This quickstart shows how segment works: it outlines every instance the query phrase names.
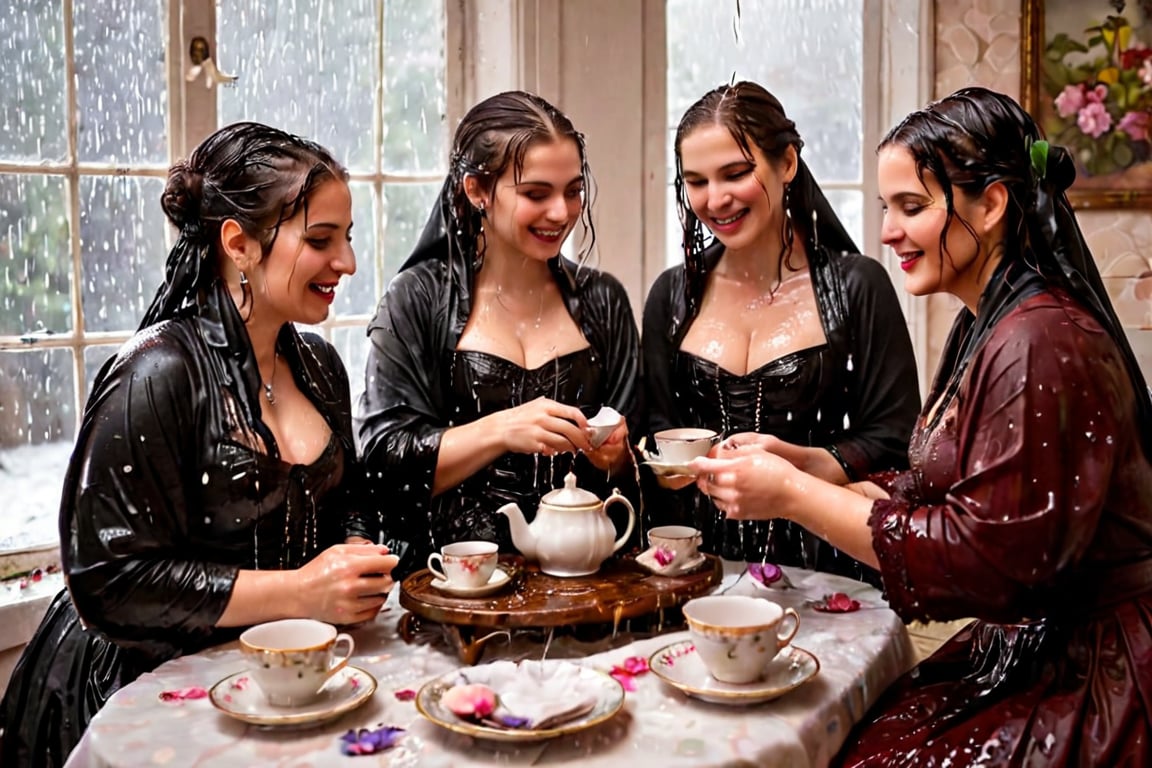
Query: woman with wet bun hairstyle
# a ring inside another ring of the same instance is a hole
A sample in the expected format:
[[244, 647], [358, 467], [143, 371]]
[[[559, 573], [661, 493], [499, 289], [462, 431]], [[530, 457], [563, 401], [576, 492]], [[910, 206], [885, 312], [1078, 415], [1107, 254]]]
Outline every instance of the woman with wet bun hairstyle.
[[873, 477], [855, 493], [805, 475], [765, 452], [741, 451], [730, 459], [700, 460], [701, 485], [732, 518], [760, 518], [768, 509], [879, 568], [890, 605], [905, 621], [976, 619], [886, 691], [845, 742], [838, 766], [898, 768], [917, 766], [1152, 766], [1152, 416], [1152, 399], [1065, 194], [1076, 173], [1065, 149], [1046, 144], [1032, 118], [1011, 98], [982, 88], [966, 88], [911, 114], [885, 137], [878, 152], [878, 186], [885, 209], [882, 238], [900, 258], [911, 294], [949, 293], [963, 302], [911, 442], [909, 471]]
[[372, 619], [390, 588], [395, 557], [370, 541], [378, 527], [355, 452], [347, 375], [333, 348], [316, 335], [298, 333], [293, 323], [316, 324], [326, 319], [339, 279], [356, 271], [350, 240], [351, 201], [346, 172], [324, 147], [269, 127], [246, 121], [219, 130], [170, 170], [161, 208], [180, 233], [168, 256], [165, 277], [137, 332], [95, 376], [64, 485], [59, 518], [66, 589], [57, 596], [14, 671], [1, 706], [0, 765], [62, 765], [96, 711], [118, 688], [167, 660], [234, 638], [247, 625], [280, 618], [307, 617], [344, 625]]

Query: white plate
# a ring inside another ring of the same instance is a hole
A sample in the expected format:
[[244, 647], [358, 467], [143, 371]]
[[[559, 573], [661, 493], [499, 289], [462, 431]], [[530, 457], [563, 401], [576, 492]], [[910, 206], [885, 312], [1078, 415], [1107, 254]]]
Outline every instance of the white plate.
[[446, 594], [458, 597], [478, 597], [490, 595], [498, 591], [508, 584], [511, 578], [508, 572], [498, 566], [493, 572], [486, 584], [476, 587], [457, 585], [439, 578], [434, 578], [431, 583], [432, 587]]
[[283, 707], [271, 705], [253, 678], [245, 671], [228, 676], [214, 685], [208, 694], [212, 705], [225, 714], [248, 723], [265, 726], [289, 726], [318, 725], [335, 719], [360, 706], [372, 698], [377, 686], [375, 678], [365, 670], [349, 665], [333, 676], [321, 691], [319, 697], [311, 703], [294, 707]]
[[682, 575], [696, 570], [707, 561], [706, 555], [698, 552], [697, 556], [677, 567], [663, 566], [656, 560], [654, 548], [650, 548], [635, 556], [635, 561], [644, 568], [655, 575], [669, 577]]
[[793, 646], [785, 647], [769, 666], [767, 672], [761, 680], [746, 684], [734, 684], [718, 681], [708, 672], [690, 639], [665, 646], [649, 658], [649, 669], [660, 679], [690, 696], [709, 702], [723, 704], [754, 704], [778, 698], [813, 678], [819, 672], [819, 661], [809, 651]]
[[[602, 671], [561, 660], [502, 662], [463, 668], [437, 677], [422, 686], [415, 700], [416, 708], [425, 718], [446, 729], [473, 737], [506, 742], [529, 742], [546, 740], [588, 729], [610, 719], [622, 708], [625, 697], [624, 690], [618, 681]], [[507, 729], [489, 726], [462, 719], [443, 706], [441, 699], [446, 691], [461, 683], [490, 684], [499, 695], [501, 685], [494, 681], [498, 678], [506, 681], [508, 669], [514, 669], [512, 674], [524, 676], [516, 682], [545, 691], [555, 687], [552, 683], [561, 682], [563, 696], [570, 697], [580, 690], [596, 699], [589, 712], [557, 725], [542, 729], [523, 728]]]

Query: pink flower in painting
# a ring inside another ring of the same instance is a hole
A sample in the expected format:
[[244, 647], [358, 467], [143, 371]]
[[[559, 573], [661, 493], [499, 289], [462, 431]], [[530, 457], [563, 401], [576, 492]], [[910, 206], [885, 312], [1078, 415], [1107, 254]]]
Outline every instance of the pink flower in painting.
[[1084, 105], [1086, 101], [1084, 91], [1084, 87], [1081, 83], [1076, 85], [1067, 85], [1056, 98], [1054, 102], [1058, 113], [1062, 117], [1069, 117], [1077, 113]]
[[1124, 131], [1134, 141], [1145, 141], [1149, 139], [1149, 129], [1152, 118], [1147, 112], [1141, 111], [1130, 111], [1123, 116], [1118, 125], [1118, 130]]
[[1077, 120], [1077, 126], [1086, 134], [1098, 138], [1109, 130], [1112, 124], [1112, 118], [1103, 104], [1098, 101], [1091, 101], [1080, 110]]

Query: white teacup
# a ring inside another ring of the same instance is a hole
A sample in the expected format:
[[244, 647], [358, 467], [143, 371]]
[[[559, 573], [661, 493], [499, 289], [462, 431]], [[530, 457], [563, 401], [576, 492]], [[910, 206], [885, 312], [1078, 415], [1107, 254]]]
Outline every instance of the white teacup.
[[[795, 610], [758, 597], [724, 595], [695, 598], [684, 604], [683, 610], [695, 648], [706, 668], [716, 680], [734, 684], [745, 684], [759, 680], [779, 651], [790, 643], [799, 627], [799, 617]], [[789, 623], [787, 619], [792, 619], [786, 632], [781, 633], [781, 625]]]
[[468, 588], [474, 588], [486, 585], [494, 572], [498, 561], [498, 546], [495, 542], [481, 541], [462, 541], [443, 546], [440, 552], [434, 552], [428, 556], [427, 565], [430, 572], [435, 576], [451, 585]]
[[653, 435], [659, 455], [660, 461], [670, 464], [685, 464], [696, 458], [705, 456], [719, 440], [719, 434], [712, 430], [701, 428], [676, 428], [659, 431]]
[[702, 542], [702, 533], [694, 527], [679, 525], [667, 525], [650, 528], [647, 534], [650, 547], [654, 549], [662, 549], [671, 555], [671, 559], [665, 567], [672, 570], [682, 567], [697, 557], [698, 553], [698, 548]]
[[[306, 704], [316, 699], [326, 682], [337, 672], [346, 666], [355, 646], [352, 637], [329, 624], [311, 619], [287, 619], [255, 625], [240, 635], [241, 649], [250, 666], [251, 675], [272, 705], [290, 707]], [[343, 655], [336, 655], [336, 646], [342, 643], [346, 644]]]
[[595, 415], [587, 419], [588, 429], [587, 433], [593, 448], [599, 448], [617, 428], [624, 419], [623, 415], [609, 406], [602, 406]]

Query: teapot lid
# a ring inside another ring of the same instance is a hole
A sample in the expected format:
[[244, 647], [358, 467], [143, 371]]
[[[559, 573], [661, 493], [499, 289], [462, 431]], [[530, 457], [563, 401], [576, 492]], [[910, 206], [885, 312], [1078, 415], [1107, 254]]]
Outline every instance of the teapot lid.
[[602, 502], [594, 493], [577, 487], [577, 479], [574, 473], [570, 472], [564, 477], [564, 487], [549, 492], [542, 497], [541, 503], [545, 503], [555, 507], [584, 507], [597, 505]]

